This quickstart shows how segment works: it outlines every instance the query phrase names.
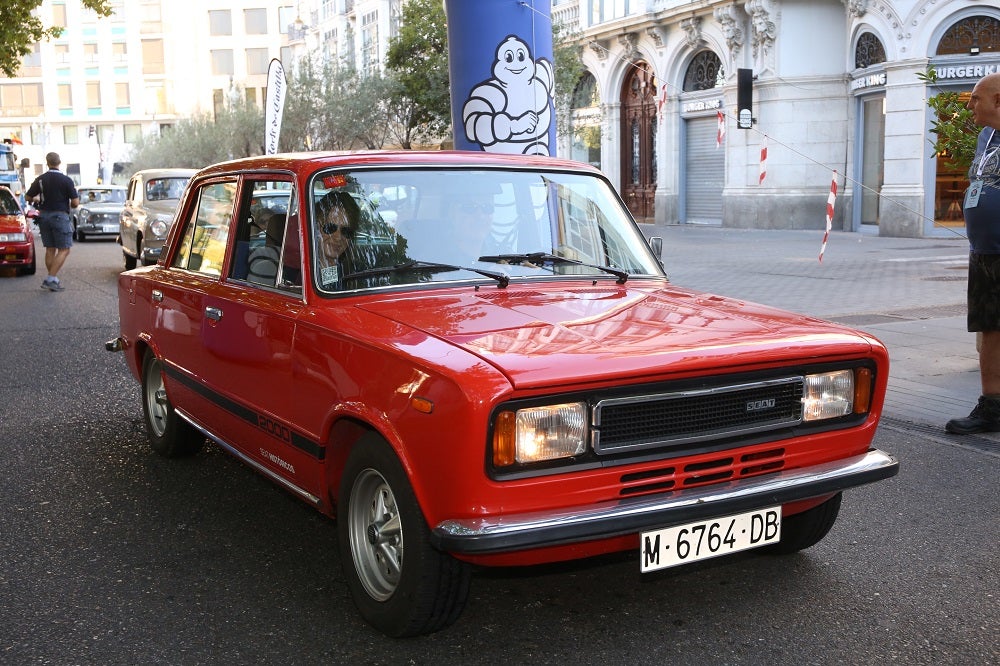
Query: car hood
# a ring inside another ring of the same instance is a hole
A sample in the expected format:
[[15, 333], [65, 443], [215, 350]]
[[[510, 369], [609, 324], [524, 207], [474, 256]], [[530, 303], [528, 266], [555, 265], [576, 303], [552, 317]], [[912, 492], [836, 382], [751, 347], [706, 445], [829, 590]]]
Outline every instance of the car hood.
[[636, 281], [622, 285], [567, 288], [563, 285], [512, 285], [506, 289], [452, 290], [442, 293], [389, 299], [362, 304], [360, 308], [459, 346], [499, 368], [517, 388], [577, 384], [583, 381], [691, 372], [724, 367], [733, 370], [777, 362], [812, 362], [826, 357], [869, 354], [874, 340], [852, 329], [817, 319], [743, 301], [705, 294], [665, 284]]
[[81, 206], [80, 209], [84, 208], [92, 214], [96, 213], [101, 214], [120, 214], [124, 206], [120, 202], [115, 204], [86, 204]]
[[173, 217], [179, 204], [179, 199], [167, 199], [145, 202], [144, 207], [150, 217], [158, 214]]

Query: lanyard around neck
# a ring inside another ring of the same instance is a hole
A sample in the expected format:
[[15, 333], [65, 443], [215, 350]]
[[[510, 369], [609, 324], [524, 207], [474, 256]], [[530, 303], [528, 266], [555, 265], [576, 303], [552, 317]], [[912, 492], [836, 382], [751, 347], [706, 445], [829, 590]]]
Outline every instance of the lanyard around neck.
[[991, 132], [989, 140], [988, 140], [979, 164], [976, 174], [976, 179], [981, 179], [983, 173], [985, 162], [997, 152], [1000, 148], [1000, 146], [992, 148], [994, 150], [989, 150], [990, 145], [992, 142], [996, 131], [995, 127]]

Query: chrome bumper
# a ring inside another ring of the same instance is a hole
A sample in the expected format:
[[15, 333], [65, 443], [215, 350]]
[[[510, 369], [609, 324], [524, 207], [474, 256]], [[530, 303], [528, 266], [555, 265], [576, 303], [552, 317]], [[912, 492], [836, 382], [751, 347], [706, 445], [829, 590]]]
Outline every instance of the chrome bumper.
[[866, 454], [811, 467], [791, 470], [736, 481], [574, 509], [442, 521], [432, 531], [432, 541], [437, 548], [453, 553], [484, 554], [541, 548], [571, 543], [616, 537], [716, 517], [832, 494], [853, 487], [892, 477], [898, 473], [898, 460], [879, 449], [871, 449]]

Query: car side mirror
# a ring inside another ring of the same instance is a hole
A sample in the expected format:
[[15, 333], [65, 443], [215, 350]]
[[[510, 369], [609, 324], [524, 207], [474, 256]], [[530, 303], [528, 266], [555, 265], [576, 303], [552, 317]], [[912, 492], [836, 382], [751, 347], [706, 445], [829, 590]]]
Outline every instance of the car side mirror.
[[662, 255], [663, 241], [662, 237], [651, 237], [649, 240], [649, 244], [650, 248], [658, 260], [662, 260]]

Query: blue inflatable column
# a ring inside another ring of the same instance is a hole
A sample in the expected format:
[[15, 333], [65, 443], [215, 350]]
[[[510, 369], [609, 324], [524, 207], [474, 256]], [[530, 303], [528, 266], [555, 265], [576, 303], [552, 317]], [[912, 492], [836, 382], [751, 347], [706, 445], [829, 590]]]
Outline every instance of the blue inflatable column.
[[452, 115], [455, 149], [502, 153], [554, 155], [556, 148], [554, 103], [553, 48], [550, 0], [445, 0], [448, 28]]

